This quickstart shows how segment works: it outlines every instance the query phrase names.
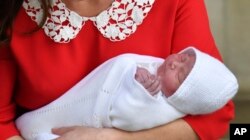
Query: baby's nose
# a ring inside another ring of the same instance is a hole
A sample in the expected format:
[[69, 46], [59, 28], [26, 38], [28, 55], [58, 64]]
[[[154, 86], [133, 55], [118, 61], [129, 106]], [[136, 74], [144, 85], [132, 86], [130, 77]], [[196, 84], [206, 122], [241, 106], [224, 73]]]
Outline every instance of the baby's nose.
[[175, 61], [171, 61], [169, 64], [170, 69], [174, 70], [176, 67], [176, 62]]
[[173, 70], [176, 69], [176, 68], [181, 66], [181, 63], [177, 61], [172, 61], [169, 63], [169, 67]]

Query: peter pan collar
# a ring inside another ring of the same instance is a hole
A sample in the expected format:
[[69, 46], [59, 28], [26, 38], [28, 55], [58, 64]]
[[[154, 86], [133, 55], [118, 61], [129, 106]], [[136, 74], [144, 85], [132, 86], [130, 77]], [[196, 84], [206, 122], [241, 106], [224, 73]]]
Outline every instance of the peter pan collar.
[[[65, 4], [60, 0], [51, 0], [51, 6], [49, 9], [49, 15], [47, 18], [45, 23], [42, 28], [44, 29], [46, 35], [56, 42], [62, 43], [66, 43], [75, 38], [81, 29], [84, 25], [86, 21], [91, 20], [98, 29], [103, 36], [113, 41], [119, 41], [123, 40], [136, 31], [138, 25], [140, 25], [143, 21], [143, 20], [151, 9], [153, 4], [155, 0], [114, 0], [112, 4], [108, 9], [101, 12], [98, 16], [94, 17], [83, 17], [71, 10], [67, 8]], [[33, 20], [38, 24], [41, 22], [42, 18], [43, 10], [41, 4], [38, 0], [24, 0], [23, 6], [27, 13], [31, 18]]]

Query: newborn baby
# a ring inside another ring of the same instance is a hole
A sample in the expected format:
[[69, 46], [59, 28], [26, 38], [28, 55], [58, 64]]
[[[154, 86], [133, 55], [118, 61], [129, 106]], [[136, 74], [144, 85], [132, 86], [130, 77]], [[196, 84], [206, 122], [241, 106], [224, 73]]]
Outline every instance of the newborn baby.
[[238, 84], [236, 78], [224, 64], [212, 57], [192, 47], [190, 47], [176, 54], [171, 55], [164, 60], [156, 57], [132, 54], [126, 54], [110, 59], [98, 67], [75, 85], [60, 97], [47, 105], [38, 109], [24, 114], [16, 120], [16, 124], [22, 135], [26, 140], [46, 140], [53, 139], [60, 136], [52, 134], [51, 129], [54, 128], [72, 126], [107, 127], [113, 127], [128, 131], [136, 131], [159, 126], [165, 124], [189, 114], [193, 115], [210, 113], [219, 109], [225, 105], [236, 93], [238, 89]]
[[195, 56], [194, 52], [190, 51], [188, 51], [181, 53], [177, 54], [173, 54], [169, 56], [165, 59], [164, 63], [162, 64], [158, 67], [156, 75], [152, 74], [145, 68], [138, 67], [135, 75], [135, 79], [143, 85], [148, 91], [151, 95], [155, 95], [157, 93], [161, 90], [167, 97], [172, 95], [183, 82], [191, 70], [195, 62]]

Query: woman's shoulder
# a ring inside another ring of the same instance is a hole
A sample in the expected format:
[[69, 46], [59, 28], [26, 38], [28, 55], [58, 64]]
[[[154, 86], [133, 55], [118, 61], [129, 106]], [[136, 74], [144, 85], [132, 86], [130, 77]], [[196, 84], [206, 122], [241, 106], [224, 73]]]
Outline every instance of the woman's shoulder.
[[37, 30], [39, 25], [29, 16], [23, 7], [22, 5], [20, 9], [18, 12], [17, 16], [15, 18], [13, 25], [13, 31], [19, 33], [29, 33], [36, 30], [36, 28]]

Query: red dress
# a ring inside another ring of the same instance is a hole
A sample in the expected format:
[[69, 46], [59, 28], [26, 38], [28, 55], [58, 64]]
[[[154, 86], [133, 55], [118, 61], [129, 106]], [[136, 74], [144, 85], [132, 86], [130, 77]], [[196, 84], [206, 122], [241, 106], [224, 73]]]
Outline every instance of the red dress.
[[[188, 46], [194, 46], [205, 52], [206, 52], [219, 59], [221, 59], [220, 55], [216, 47], [210, 31], [207, 15], [203, 0], [155, 0], [152, 8], [145, 17], [141, 24], [137, 26], [136, 30], [124, 39], [119, 41], [111, 41], [109, 36], [102, 34], [93, 21], [88, 20], [79, 31], [74, 38], [70, 39], [68, 43], [58, 43], [45, 34], [45, 29], [42, 28], [35, 32], [30, 33], [37, 25], [26, 12], [22, 6], [15, 20], [12, 37], [11, 44], [8, 48], [0, 47], [0, 91], [1, 95], [0, 102], [0, 139], [5, 139], [14, 135], [19, 135], [15, 127], [13, 120], [15, 116], [15, 106], [17, 105], [27, 109], [32, 110], [42, 106], [56, 99], [75, 84], [97, 66], [109, 58], [125, 53], [133, 53], [150, 55], [164, 58], [170, 54], [177, 52]], [[195, 131], [201, 139], [208, 140], [213, 140], [221, 138], [228, 130], [229, 121], [233, 119], [234, 115], [234, 107], [231, 101], [227, 105], [218, 111], [208, 115], [198, 116], [188, 116], [184, 118]]]

